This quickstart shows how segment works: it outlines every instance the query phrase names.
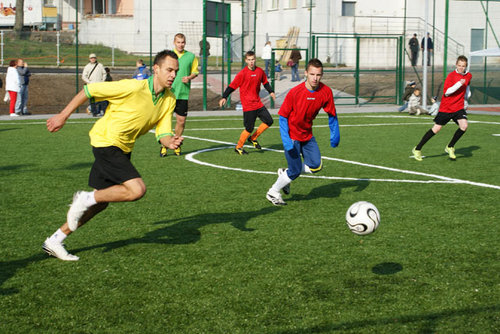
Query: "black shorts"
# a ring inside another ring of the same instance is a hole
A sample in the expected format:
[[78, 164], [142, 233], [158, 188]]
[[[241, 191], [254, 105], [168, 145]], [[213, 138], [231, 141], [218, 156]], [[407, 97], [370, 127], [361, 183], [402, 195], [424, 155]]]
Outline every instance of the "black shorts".
[[174, 110], [174, 111], [177, 115], [186, 117], [188, 112], [188, 100], [183, 100], [180, 99], [176, 100], [176, 106]]
[[467, 115], [466, 111], [463, 109], [453, 113], [438, 112], [438, 113], [434, 119], [434, 123], [443, 126], [447, 124], [450, 120], [452, 120], [457, 124], [458, 124], [457, 120], [463, 119], [467, 119]]
[[107, 188], [114, 185], [122, 184], [127, 181], [136, 178], [140, 178], [140, 175], [130, 161], [131, 153], [125, 153], [119, 148], [114, 146], [98, 148], [93, 147], [93, 152], [95, 160], [90, 172], [89, 179], [89, 186], [98, 190]]
[[258, 116], [261, 121], [269, 126], [273, 125], [273, 119], [268, 110], [264, 106], [256, 110], [248, 111], [243, 112], [244, 124], [246, 131], [251, 132], [253, 131], [255, 124], [256, 119]]

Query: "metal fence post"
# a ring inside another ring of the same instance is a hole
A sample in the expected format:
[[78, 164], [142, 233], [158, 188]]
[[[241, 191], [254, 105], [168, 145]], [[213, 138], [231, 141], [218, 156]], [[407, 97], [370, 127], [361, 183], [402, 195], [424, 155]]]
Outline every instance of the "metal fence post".
[[60, 65], [60, 33], [61, 32], [57, 31], [56, 36], [57, 40], [56, 45], [57, 51], [57, 55], [56, 64], [58, 68]]
[[[271, 86], [274, 92], [275, 90], [275, 53], [276, 52], [272, 51], [271, 58], [271, 73], [270, 71], [271, 77]], [[275, 104], [274, 100], [271, 97], [270, 100], [270, 104], [271, 108], [274, 108]]]
[[0, 54], [1, 60], [1, 64], [3, 67], [4, 63], [4, 30], [0, 31], [0, 42], [1, 56]]

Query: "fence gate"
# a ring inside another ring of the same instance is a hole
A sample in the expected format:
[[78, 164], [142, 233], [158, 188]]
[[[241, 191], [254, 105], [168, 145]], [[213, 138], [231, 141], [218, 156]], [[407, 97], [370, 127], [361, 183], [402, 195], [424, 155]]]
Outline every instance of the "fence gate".
[[315, 33], [312, 36], [312, 57], [320, 59], [324, 65], [324, 73], [323, 82], [336, 90], [335, 95], [336, 104], [351, 105], [360, 105], [368, 103], [377, 104], [401, 104], [404, 87], [403, 55], [404, 45], [403, 35], [362, 34]]

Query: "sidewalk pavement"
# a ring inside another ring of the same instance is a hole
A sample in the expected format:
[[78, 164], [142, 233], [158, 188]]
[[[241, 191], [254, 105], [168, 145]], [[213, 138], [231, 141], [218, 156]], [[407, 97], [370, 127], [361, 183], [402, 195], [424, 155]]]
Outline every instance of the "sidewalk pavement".
[[[401, 115], [408, 115], [405, 113], [397, 113], [397, 106], [391, 104], [389, 105], [371, 105], [351, 106], [337, 105], [337, 111], [339, 115], [355, 113], [393, 113]], [[188, 117], [230, 116], [241, 116], [243, 112], [232, 109], [228, 110], [189, 111]], [[0, 115], [0, 121], [41, 120], [48, 119], [55, 114], [35, 114], [26, 116], [12, 117], [8, 115]], [[483, 106], [479, 105], [474, 105], [472, 111], [468, 111], [468, 114], [476, 114], [500, 116], [500, 112], [496, 111], [489, 111], [490, 108], [499, 108], [500, 106], [487, 105]], [[84, 112], [73, 113], [69, 119], [91, 119], [95, 120], [99, 119]], [[270, 113], [277, 116], [279, 109], [275, 108], [276, 109], [269, 109]]]

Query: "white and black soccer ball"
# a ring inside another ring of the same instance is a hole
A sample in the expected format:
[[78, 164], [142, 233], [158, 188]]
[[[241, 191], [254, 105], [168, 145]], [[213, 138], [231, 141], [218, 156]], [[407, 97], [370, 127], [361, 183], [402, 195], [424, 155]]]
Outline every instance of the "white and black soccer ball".
[[372, 203], [364, 201], [360, 201], [355, 203], [350, 206], [346, 213], [346, 221], [347, 225], [352, 232], [358, 235], [366, 235], [371, 233], [375, 231], [379, 225], [380, 221], [380, 214], [377, 208]]

